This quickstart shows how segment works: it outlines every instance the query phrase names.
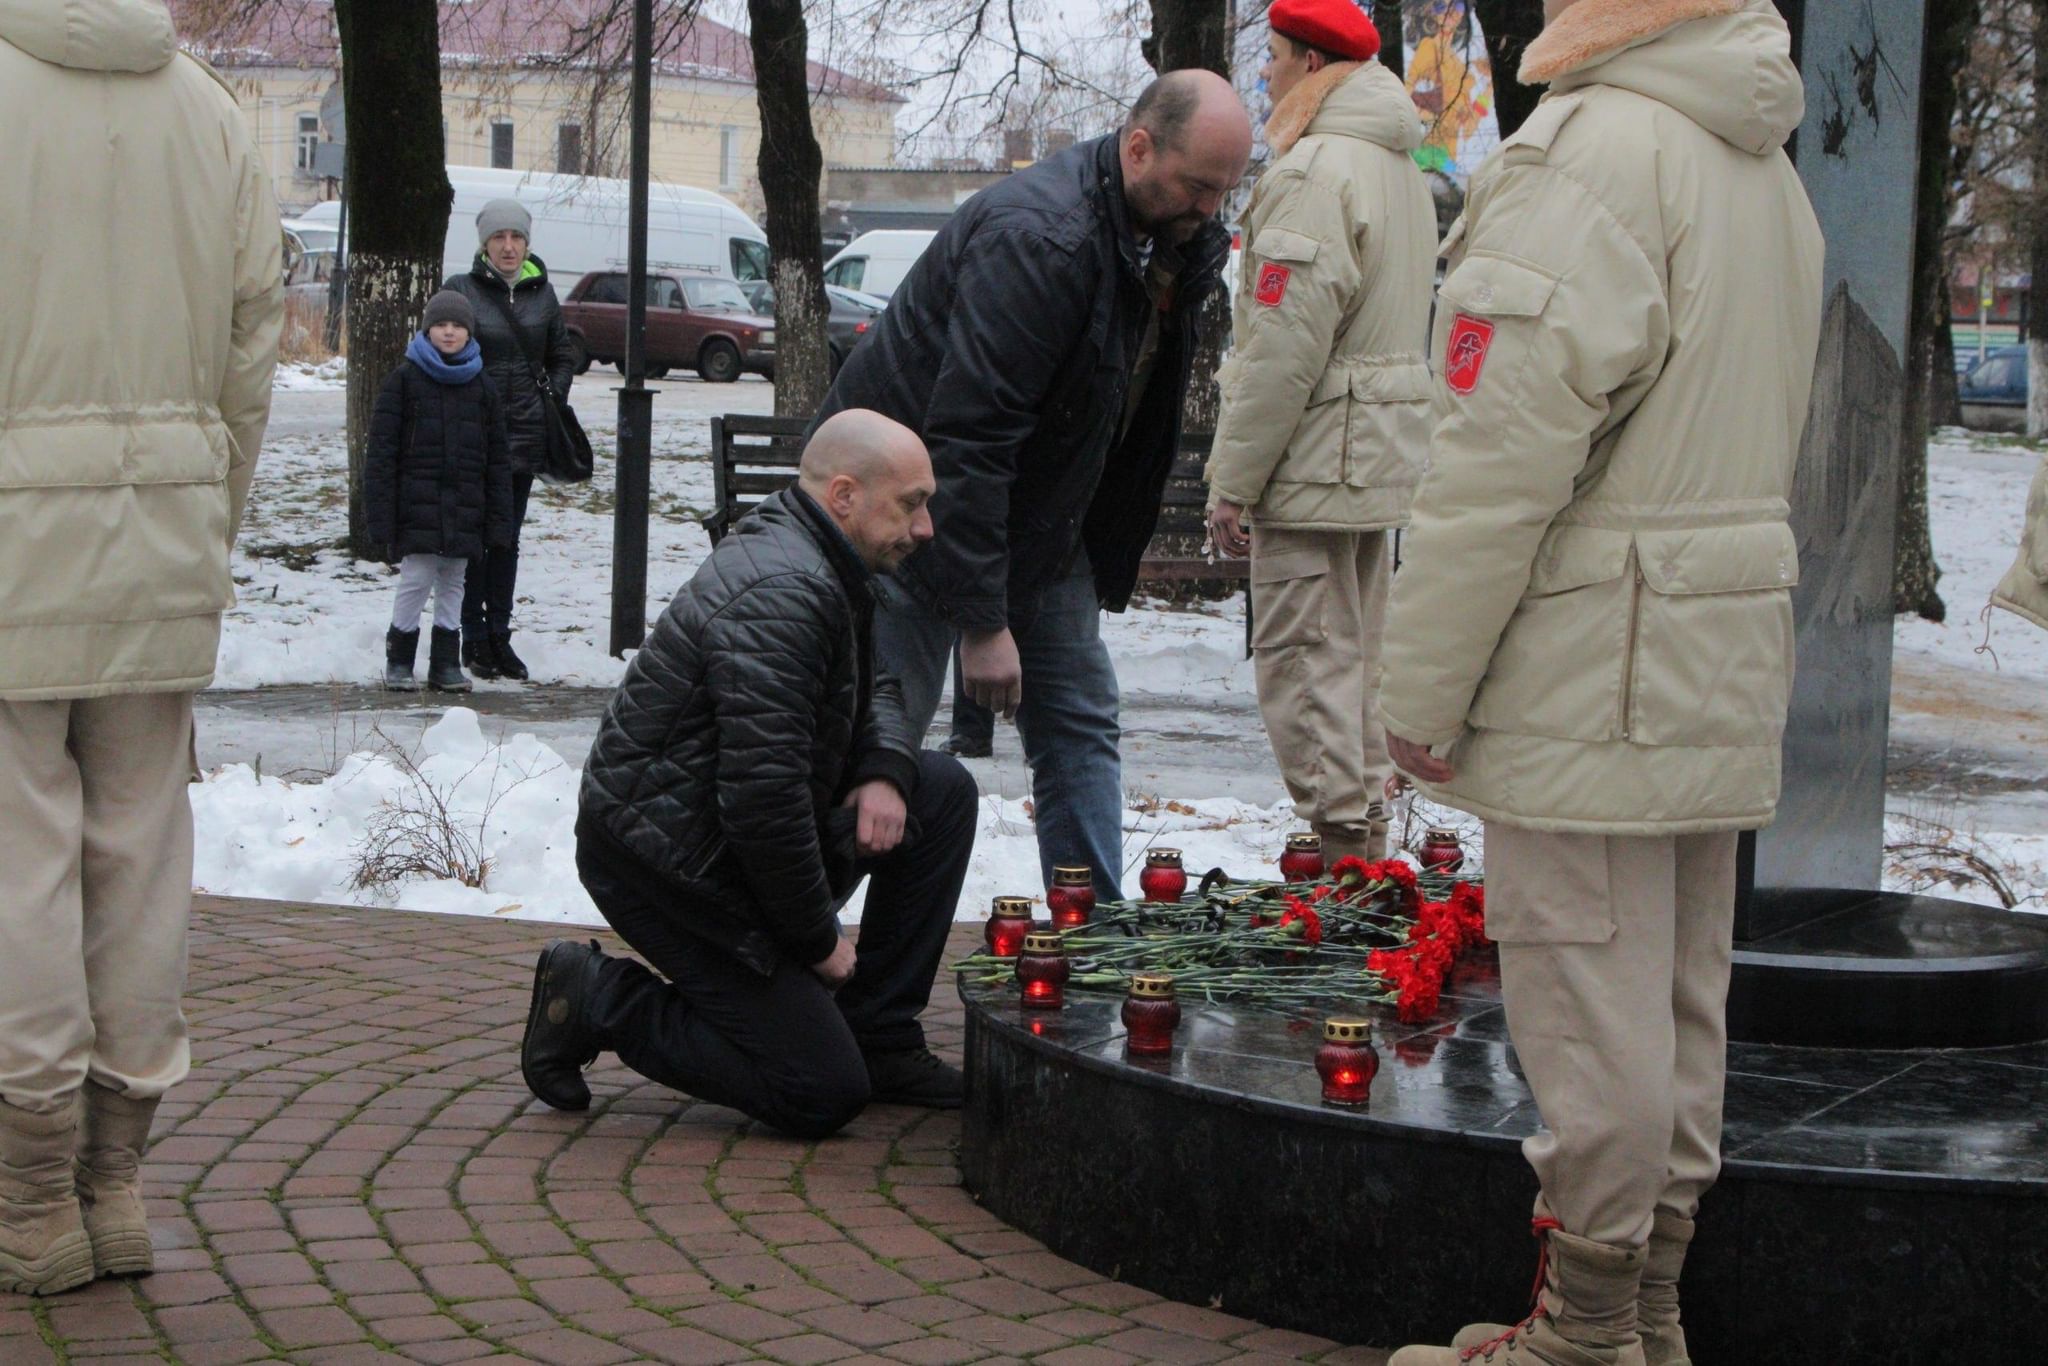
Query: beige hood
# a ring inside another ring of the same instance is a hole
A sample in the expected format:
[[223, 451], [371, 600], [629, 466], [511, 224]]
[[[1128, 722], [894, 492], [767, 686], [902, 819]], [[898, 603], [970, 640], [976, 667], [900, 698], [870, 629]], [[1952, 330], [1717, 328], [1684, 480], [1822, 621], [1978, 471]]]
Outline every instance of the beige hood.
[[175, 30], [164, 0], [0, 0], [0, 38], [41, 60], [71, 69], [114, 72], [150, 72], [165, 66], [175, 54]]
[[1266, 128], [1267, 141], [1276, 156], [1284, 156], [1306, 133], [1355, 137], [1395, 151], [1409, 152], [1422, 144], [1424, 132], [1419, 115], [1401, 80], [1377, 61], [1362, 63], [1335, 63], [1303, 79], [1275, 108]]
[[1791, 59], [1789, 30], [1768, 0], [1580, 0], [1544, 29], [1526, 51], [1519, 76], [1528, 84], [1548, 83], [1558, 93], [1593, 83], [1626, 89], [1672, 107], [1732, 145], [1759, 156], [1781, 148], [1804, 117], [1803, 85]]

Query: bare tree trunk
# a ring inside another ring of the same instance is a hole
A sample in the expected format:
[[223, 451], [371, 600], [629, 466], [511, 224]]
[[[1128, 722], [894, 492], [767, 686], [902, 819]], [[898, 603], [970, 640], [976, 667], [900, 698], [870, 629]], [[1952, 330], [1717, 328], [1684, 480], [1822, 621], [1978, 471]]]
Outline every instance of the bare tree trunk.
[[[1229, 78], [1230, 37], [1228, 0], [1151, 0], [1154, 33], [1143, 44], [1146, 58], [1160, 74], [1179, 69], [1203, 68]], [[1194, 351], [1183, 409], [1183, 429], [1192, 432], [1214, 432], [1220, 412], [1220, 388], [1214, 380], [1231, 330], [1229, 289], [1220, 287], [1209, 293], [1196, 318]]]
[[1953, 264], [1944, 250], [1944, 260], [1938, 283], [1938, 316], [1929, 368], [1928, 418], [1930, 427], [1957, 426], [1962, 423], [1952, 321], [1955, 306], [1951, 284]]
[[1381, 39], [1379, 60], [1399, 76], [1405, 76], [1404, 24], [1402, 0], [1372, 0], [1372, 19]]
[[[2048, 0], [2033, 0], [2034, 58], [2032, 76], [2033, 97], [2029, 123], [2031, 184], [2027, 232], [2030, 266], [2034, 281], [2048, 281], [2048, 121], [2048, 41]], [[2027, 336], [2029, 378], [2026, 432], [2031, 439], [2048, 435], [2048, 337], [2041, 328], [2032, 324], [2031, 308]]]
[[1936, 339], [1947, 323], [1944, 235], [1954, 207], [1949, 131], [1956, 103], [1956, 79], [1967, 57], [1978, 17], [1978, 0], [1931, 0], [1927, 7], [1925, 59], [1922, 67], [1915, 238], [1906, 362], [1908, 380], [1901, 407], [1900, 489], [1894, 547], [1893, 595], [1896, 612], [1942, 621], [1946, 607], [1936, 588], [1942, 574], [1933, 553], [1929, 518], [1927, 450], [1931, 391], [1935, 380]]
[[762, 130], [758, 161], [776, 300], [775, 412], [779, 415], [809, 416], [820, 407], [831, 382], [827, 330], [828, 307], [824, 291], [819, 195], [823, 158], [812, 125], [807, 74], [807, 28], [801, 0], [748, 0], [750, 36]]
[[1524, 49], [1543, 29], [1543, 0], [1472, 0], [1472, 11], [1479, 22], [1489, 57], [1495, 110], [1502, 139], [1519, 129], [1542, 95], [1542, 88], [1522, 85], [1516, 78]]
[[349, 473], [349, 547], [358, 558], [383, 552], [369, 542], [363, 495], [363, 472], [375, 395], [385, 374], [398, 364], [427, 301], [439, 284], [452, 195], [445, 169], [437, 7], [408, 0], [336, 0], [348, 132], [345, 181], [349, 226], [347, 433]]

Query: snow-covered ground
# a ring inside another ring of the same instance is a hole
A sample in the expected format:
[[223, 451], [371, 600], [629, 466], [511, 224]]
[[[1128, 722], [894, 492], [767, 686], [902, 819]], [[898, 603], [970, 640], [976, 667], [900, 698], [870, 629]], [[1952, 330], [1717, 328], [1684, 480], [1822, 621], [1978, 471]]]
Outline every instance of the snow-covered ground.
[[[224, 765], [193, 791], [200, 839], [196, 883], [212, 892], [588, 922], [597, 918], [574, 873], [572, 833], [579, 752], [564, 756], [529, 735], [486, 736], [474, 712], [457, 707], [415, 743], [374, 736], [323, 782], [286, 783], [244, 764]], [[345, 451], [336, 420], [281, 423], [266, 449], [235, 562], [240, 602], [226, 621], [218, 688], [329, 682], [369, 684], [377, 674], [394, 579], [382, 566], [358, 566], [337, 548], [346, 534]], [[2048, 634], [1998, 613], [1991, 654], [1979, 651], [1985, 626], [1975, 615], [2011, 558], [2038, 452], [2004, 439], [1944, 430], [1931, 447], [1934, 537], [1952, 624], [1901, 621], [1896, 637], [1900, 677], [1939, 693], [2002, 687], [2019, 708], [2021, 744], [2048, 739], [2048, 708], [2021, 679], [2048, 690]], [[538, 677], [609, 688], [622, 667], [605, 652], [612, 516], [607, 451], [614, 439], [610, 371], [595, 370], [578, 383], [578, 408], [601, 454], [598, 479], [584, 488], [536, 487], [521, 546], [519, 647]], [[773, 389], [755, 380], [720, 386], [686, 380], [665, 385], [657, 404], [648, 580], [650, 620], [709, 552], [697, 520], [711, 501], [708, 418], [717, 412], [769, 412]], [[1200, 730], [1206, 706], [1221, 724], [1224, 698], [1241, 708], [1253, 685], [1243, 650], [1241, 600], [1184, 610], [1142, 606], [1105, 623], [1125, 694], [1175, 698]], [[1127, 886], [1149, 845], [1179, 846], [1195, 872], [1217, 865], [1243, 873], [1271, 867], [1294, 820], [1269, 771], [1222, 792], [1135, 794], [1125, 816]], [[451, 878], [418, 877], [365, 887], [356, 878], [375, 828], [425, 798], [446, 805], [451, 828], [487, 859], [481, 889]], [[2037, 826], [1992, 831], [1926, 802], [1895, 802], [1888, 840], [1965, 846], [2037, 905], [2048, 880], [2048, 835]], [[1037, 854], [1024, 792], [1003, 785], [983, 798], [979, 837], [962, 913], [979, 916], [994, 895], [1038, 888]], [[336, 363], [280, 381], [292, 390], [340, 387], [341, 368]], [[1901, 858], [1886, 876], [1901, 888], [1929, 875]], [[1991, 901], [1991, 888], [1974, 882], [1942, 893]]]

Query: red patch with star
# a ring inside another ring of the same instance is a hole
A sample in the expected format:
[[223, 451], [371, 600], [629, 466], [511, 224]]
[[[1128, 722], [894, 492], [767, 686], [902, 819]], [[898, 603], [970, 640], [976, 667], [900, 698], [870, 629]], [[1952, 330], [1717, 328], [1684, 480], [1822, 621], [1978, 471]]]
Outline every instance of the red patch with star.
[[1276, 263], [1266, 263], [1262, 267], [1256, 283], [1255, 297], [1259, 303], [1268, 306], [1278, 306], [1283, 300], [1291, 275], [1290, 268]]
[[1448, 338], [1444, 366], [1445, 381], [1451, 390], [1460, 394], [1472, 394], [1478, 385], [1495, 330], [1493, 323], [1463, 314], [1457, 314]]

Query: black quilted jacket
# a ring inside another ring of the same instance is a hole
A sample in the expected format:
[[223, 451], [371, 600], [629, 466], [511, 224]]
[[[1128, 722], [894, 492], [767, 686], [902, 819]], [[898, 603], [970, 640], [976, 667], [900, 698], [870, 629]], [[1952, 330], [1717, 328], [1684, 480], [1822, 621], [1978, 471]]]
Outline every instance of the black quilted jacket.
[[[523, 273], [509, 293], [504, 281], [479, 253], [468, 273], [449, 277], [441, 287], [461, 293], [471, 301], [476, 321], [475, 337], [482, 352], [486, 373], [497, 387], [504, 404], [509, 448], [515, 468], [523, 473], [546, 468], [549, 417], [527, 356], [529, 347], [561, 400], [567, 401], [574, 376], [574, 360], [558, 299], [540, 258], [529, 256]], [[520, 326], [517, 331], [508, 323], [500, 303], [508, 300]]]
[[1179, 249], [1182, 261], [1150, 383], [1126, 436], [1119, 436], [1132, 363], [1151, 307], [1126, 209], [1116, 136], [1071, 147], [974, 195], [948, 221], [899, 286], [873, 335], [846, 361], [818, 415], [818, 422], [844, 408], [873, 408], [920, 432], [928, 447], [939, 487], [930, 504], [936, 535], [897, 571], [897, 581], [958, 626], [991, 630], [1006, 625], [1011, 609], [1068, 571], [1085, 544], [1100, 601], [1112, 611], [1125, 608], [1154, 528], [1179, 436], [1198, 307], [1215, 287], [1229, 248], [1228, 234], [1211, 222]]
[[459, 386], [439, 383], [405, 360], [384, 379], [375, 402], [364, 472], [364, 495], [369, 537], [399, 557], [419, 553], [468, 558], [480, 555], [485, 548], [514, 544], [512, 477], [498, 395], [484, 373]]
[[768, 974], [781, 956], [809, 966], [830, 955], [838, 938], [835, 899], [852, 889], [854, 868], [825, 832], [841, 800], [858, 782], [887, 777], [909, 798], [917, 778], [917, 749], [894, 677], [875, 677], [872, 659], [872, 577], [838, 529], [808, 496], [793, 487], [768, 499], [733, 529], [661, 615], [609, 704], [583, 773], [577, 838], [673, 908], [678, 922]]

